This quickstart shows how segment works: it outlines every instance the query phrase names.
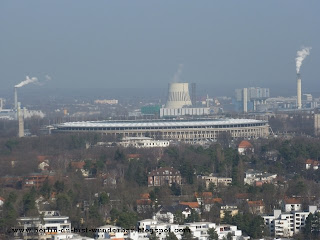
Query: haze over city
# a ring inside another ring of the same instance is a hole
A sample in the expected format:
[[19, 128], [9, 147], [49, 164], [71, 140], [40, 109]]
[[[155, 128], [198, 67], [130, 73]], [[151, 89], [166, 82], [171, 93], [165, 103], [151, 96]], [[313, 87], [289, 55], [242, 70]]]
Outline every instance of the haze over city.
[[[300, 71], [303, 77], [303, 91], [315, 91], [314, 86], [318, 84], [320, 72], [318, 65], [320, 58], [319, 42], [320, 34], [317, 30], [320, 19], [318, 12], [320, 5], [319, 1], [302, 2], [298, 1], [189, 1], [103, 1], [94, 3], [86, 1], [56, 1], [52, 2], [34, 1], [17, 2], [13, 1], [0, 1], [0, 11], [1, 53], [0, 57], [1, 71], [1, 91], [10, 89], [28, 76], [44, 79], [47, 74], [53, 79], [38, 89], [66, 89], [76, 91], [80, 89], [112, 89], [117, 88], [150, 89], [156, 93], [156, 89], [166, 89], [168, 82], [171, 82], [180, 64], [183, 64], [181, 78], [183, 82], [196, 82], [199, 89], [214, 95], [233, 94], [233, 89], [245, 85], [271, 88], [272, 95], [295, 95], [295, 62], [296, 52], [303, 46], [311, 46], [313, 50]], [[27, 86], [32, 89], [37, 86]]]

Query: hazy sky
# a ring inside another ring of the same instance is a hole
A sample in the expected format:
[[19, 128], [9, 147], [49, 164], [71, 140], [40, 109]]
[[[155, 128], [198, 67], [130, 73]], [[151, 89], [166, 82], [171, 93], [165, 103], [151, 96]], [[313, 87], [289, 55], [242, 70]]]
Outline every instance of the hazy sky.
[[0, 42], [1, 88], [10, 88], [24, 80], [26, 75], [44, 80], [45, 75], [50, 75], [53, 79], [45, 85], [49, 88], [63, 87], [70, 88], [165, 88], [172, 79], [180, 64], [184, 64], [180, 80], [188, 82], [196, 82], [199, 88], [206, 88], [208, 92], [220, 95], [228, 89], [251, 86], [271, 87], [271, 92], [283, 88], [294, 93], [296, 84], [295, 67], [296, 51], [303, 46], [312, 46], [311, 54], [306, 59], [301, 68], [303, 91], [320, 91], [320, 52], [319, 48], [320, 40], [320, 1], [273, 0], [257, 1], [238, 0], [230, 1], [147, 0], [143, 1], [85, 1], [79, 0], [25, 1], [0, 0]]

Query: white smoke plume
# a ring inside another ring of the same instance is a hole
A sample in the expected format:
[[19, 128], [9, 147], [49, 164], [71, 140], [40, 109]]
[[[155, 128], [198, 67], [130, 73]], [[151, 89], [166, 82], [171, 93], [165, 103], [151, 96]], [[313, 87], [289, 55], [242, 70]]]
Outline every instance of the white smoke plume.
[[19, 88], [30, 83], [34, 83], [38, 82], [38, 78], [35, 77], [29, 78], [29, 76], [26, 76], [26, 79], [20, 83], [14, 86], [18, 88]]
[[45, 84], [47, 82], [52, 80], [51, 76], [47, 75], [45, 75], [45, 80], [43, 80], [39, 81], [37, 77], [33, 77], [31, 78], [28, 76], [26, 76], [26, 79], [20, 83], [14, 86], [18, 88], [23, 87], [23, 86], [28, 84], [31, 83], [41, 86]]
[[45, 77], [46, 81], [51, 81], [52, 80], [51, 76], [47, 75]]
[[300, 71], [301, 66], [303, 61], [306, 57], [307, 56], [310, 54], [310, 50], [313, 48], [309, 47], [303, 47], [303, 49], [299, 51], [297, 51], [296, 64], [296, 72], [299, 73]]
[[180, 81], [180, 77], [182, 73], [183, 65], [184, 64], [179, 64], [178, 70], [177, 71], [174, 75], [174, 76], [172, 80], [175, 84], [176, 83]]

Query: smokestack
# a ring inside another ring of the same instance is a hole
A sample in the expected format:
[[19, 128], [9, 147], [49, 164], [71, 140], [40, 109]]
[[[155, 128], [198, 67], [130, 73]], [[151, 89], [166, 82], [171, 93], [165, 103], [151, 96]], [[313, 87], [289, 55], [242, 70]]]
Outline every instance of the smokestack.
[[244, 88], [243, 91], [243, 112], [246, 113], [247, 113], [247, 88]]
[[18, 105], [17, 113], [18, 117], [18, 128], [19, 126], [18, 132], [18, 136], [19, 138], [24, 137], [24, 124], [23, 115], [21, 111], [20, 102], [16, 105]]
[[17, 87], [14, 87], [14, 108], [17, 112], [18, 104], [18, 100], [17, 91]]
[[302, 108], [301, 93], [301, 77], [299, 73], [297, 75], [297, 108], [300, 109]]

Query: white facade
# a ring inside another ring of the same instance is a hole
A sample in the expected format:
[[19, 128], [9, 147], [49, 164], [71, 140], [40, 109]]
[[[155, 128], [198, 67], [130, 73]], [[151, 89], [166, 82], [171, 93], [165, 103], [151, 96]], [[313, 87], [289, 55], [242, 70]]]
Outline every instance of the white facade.
[[151, 138], [145, 137], [126, 137], [121, 140], [123, 141], [118, 144], [124, 147], [146, 148], [161, 147], [169, 147], [170, 143], [168, 140], [155, 140]]
[[52, 240], [70, 240], [68, 239], [73, 240], [94, 240], [94, 238], [86, 237], [78, 235], [80, 234], [72, 233], [60, 233], [52, 235]]
[[123, 239], [127, 236], [129, 231], [126, 232], [125, 230], [120, 227], [111, 225], [105, 225], [98, 228], [96, 228], [96, 232], [95, 239], [115, 239], [113, 238], [119, 239]]
[[305, 225], [305, 222], [307, 218], [310, 213], [315, 213], [318, 207], [314, 206], [309, 206], [309, 211], [304, 212], [300, 211], [290, 212], [286, 212], [282, 213], [281, 210], [274, 210], [274, 214], [270, 216], [262, 216], [264, 220], [265, 224], [269, 229], [271, 235], [277, 237], [290, 237], [300, 232]]
[[227, 186], [232, 184], [232, 178], [220, 177], [218, 177], [210, 175], [208, 176], [202, 176], [202, 178], [205, 182], [207, 190], [208, 189], [211, 182], [212, 183], [216, 185], [214, 186]]
[[17, 228], [25, 230], [21, 233], [15, 233], [17, 237], [22, 237], [27, 240], [27, 231], [31, 232], [33, 231], [39, 235], [39, 239], [46, 239], [54, 234], [59, 233], [69, 232], [71, 228], [71, 224], [68, 216], [60, 216], [60, 213], [57, 211], [45, 211], [40, 213], [43, 217], [22, 217], [17, 219], [18, 224]]
[[173, 116], [183, 116], [187, 115], [194, 116], [198, 116], [209, 115], [210, 113], [210, 108], [160, 108], [160, 117]]
[[302, 210], [302, 204], [300, 203], [286, 203], [286, 200], [284, 200], [282, 204], [283, 209], [285, 212], [289, 212], [300, 211]]
[[254, 169], [249, 169], [249, 170], [245, 172], [245, 174], [244, 183], [249, 185], [253, 185], [257, 182], [269, 183], [273, 182], [276, 179], [277, 175], [278, 174], [261, 173], [263, 172], [252, 170]]
[[[237, 226], [230, 225], [226, 224], [216, 225], [215, 223], [207, 222], [197, 222], [189, 223], [182, 225], [159, 222], [151, 219], [146, 219], [138, 222], [138, 226], [140, 230], [145, 230], [146, 233], [156, 232], [156, 236], [161, 240], [165, 240], [166, 236], [169, 232], [173, 232], [179, 240], [181, 239], [184, 229], [188, 227], [195, 238], [197, 238], [200, 240], [207, 240], [208, 236], [207, 231], [211, 228], [215, 228], [220, 240], [221, 239], [226, 238], [230, 232], [232, 236], [232, 239], [236, 240], [241, 239], [242, 231], [237, 229]], [[146, 235], [130, 232], [129, 237], [135, 240], [141, 240]]]
[[192, 143], [203, 140], [217, 140], [221, 134], [226, 133], [235, 139], [240, 138], [256, 138], [269, 136], [269, 127], [268, 122], [260, 120], [248, 119], [210, 119], [206, 120], [200, 119], [194, 120], [170, 120], [118, 121], [101, 121], [79, 122], [71, 122], [55, 125], [55, 130], [52, 132], [80, 132], [84, 133], [89, 132], [95, 132], [108, 135], [127, 137], [141, 137], [145, 136], [156, 137], [160, 137], [163, 139], [181, 141]]

